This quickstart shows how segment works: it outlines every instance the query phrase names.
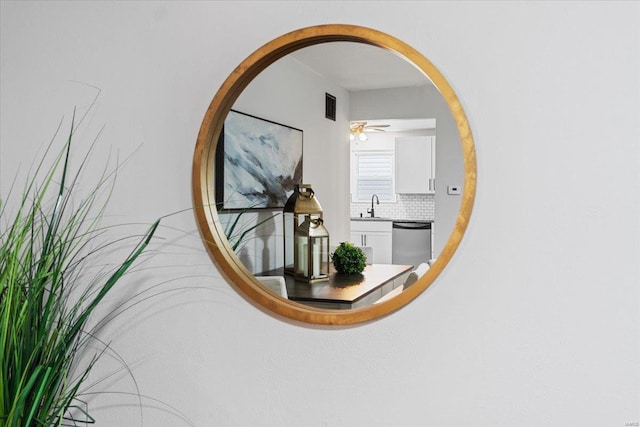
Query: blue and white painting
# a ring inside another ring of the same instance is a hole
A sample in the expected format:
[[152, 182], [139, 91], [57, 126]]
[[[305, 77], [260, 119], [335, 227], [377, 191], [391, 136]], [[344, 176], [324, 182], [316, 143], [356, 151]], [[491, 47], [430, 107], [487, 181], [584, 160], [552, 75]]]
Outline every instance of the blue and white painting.
[[282, 208], [294, 189], [295, 184], [301, 184], [302, 166], [303, 131], [297, 129], [231, 110], [225, 121], [224, 128], [224, 159], [223, 170], [224, 184], [223, 209]]

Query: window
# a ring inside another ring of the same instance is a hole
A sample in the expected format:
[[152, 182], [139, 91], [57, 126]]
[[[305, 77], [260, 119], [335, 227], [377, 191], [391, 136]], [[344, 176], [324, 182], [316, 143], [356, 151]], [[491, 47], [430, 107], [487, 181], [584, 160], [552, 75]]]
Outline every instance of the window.
[[355, 153], [355, 176], [354, 201], [370, 201], [373, 194], [377, 195], [380, 201], [395, 201], [394, 180], [394, 155], [393, 151], [363, 151]]

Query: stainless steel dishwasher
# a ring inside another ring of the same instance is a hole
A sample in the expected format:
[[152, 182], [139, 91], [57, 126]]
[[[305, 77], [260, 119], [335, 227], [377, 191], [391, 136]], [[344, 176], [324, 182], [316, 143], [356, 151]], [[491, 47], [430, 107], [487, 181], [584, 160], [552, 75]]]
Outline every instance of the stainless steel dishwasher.
[[392, 264], [404, 264], [416, 266], [422, 263], [430, 261], [432, 257], [431, 238], [431, 222], [423, 221], [393, 221], [392, 228]]

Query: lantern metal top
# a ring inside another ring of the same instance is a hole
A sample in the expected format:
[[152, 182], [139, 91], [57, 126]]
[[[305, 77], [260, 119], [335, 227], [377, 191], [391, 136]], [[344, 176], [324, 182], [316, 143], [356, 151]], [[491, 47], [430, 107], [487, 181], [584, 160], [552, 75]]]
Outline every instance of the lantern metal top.
[[317, 214], [322, 215], [322, 209], [311, 186], [307, 184], [295, 185], [294, 191], [287, 201], [282, 212], [297, 214]]
[[300, 226], [296, 231], [296, 235], [308, 236], [313, 238], [326, 237], [330, 236], [327, 230], [324, 226], [322, 218], [316, 218], [312, 219], [308, 217]]

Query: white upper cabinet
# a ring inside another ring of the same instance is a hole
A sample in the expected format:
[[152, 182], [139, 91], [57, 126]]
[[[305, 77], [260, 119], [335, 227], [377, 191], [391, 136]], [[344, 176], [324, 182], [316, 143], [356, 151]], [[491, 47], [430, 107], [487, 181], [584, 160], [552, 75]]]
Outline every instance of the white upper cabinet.
[[435, 136], [416, 136], [414, 137], [397, 137], [395, 140], [395, 187], [396, 193], [405, 194], [435, 194]]

